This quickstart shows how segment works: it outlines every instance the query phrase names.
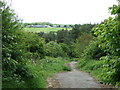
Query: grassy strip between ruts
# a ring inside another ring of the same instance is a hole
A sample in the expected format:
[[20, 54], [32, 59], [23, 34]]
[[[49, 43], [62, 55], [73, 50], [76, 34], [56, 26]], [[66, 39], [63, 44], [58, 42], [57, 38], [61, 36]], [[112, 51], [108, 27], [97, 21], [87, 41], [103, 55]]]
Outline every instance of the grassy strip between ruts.
[[24, 28], [24, 31], [36, 33], [42, 32], [47, 33], [52, 32], [50, 31], [55, 31], [56, 33], [56, 31], [64, 29], [65, 30], [73, 30], [70, 28]]

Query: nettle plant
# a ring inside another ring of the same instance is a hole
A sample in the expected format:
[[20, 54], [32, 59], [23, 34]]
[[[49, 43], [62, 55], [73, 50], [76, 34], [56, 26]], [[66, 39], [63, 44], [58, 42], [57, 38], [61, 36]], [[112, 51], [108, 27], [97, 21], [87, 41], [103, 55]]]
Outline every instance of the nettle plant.
[[103, 57], [99, 58], [102, 60], [105, 60], [105, 65], [103, 67], [103, 72], [100, 76], [102, 81], [104, 81], [106, 83], [115, 85], [119, 86], [120, 84], [120, 76], [119, 78], [120, 72], [120, 60], [119, 62], [120, 54], [120, 6], [114, 5], [112, 5], [114, 6], [109, 8], [112, 15], [115, 15], [115, 17], [110, 17], [106, 20], [103, 20], [105, 21], [97, 26], [98, 27], [93, 28], [94, 33], [97, 37], [97, 40], [100, 42], [99, 47], [102, 48], [107, 55]]

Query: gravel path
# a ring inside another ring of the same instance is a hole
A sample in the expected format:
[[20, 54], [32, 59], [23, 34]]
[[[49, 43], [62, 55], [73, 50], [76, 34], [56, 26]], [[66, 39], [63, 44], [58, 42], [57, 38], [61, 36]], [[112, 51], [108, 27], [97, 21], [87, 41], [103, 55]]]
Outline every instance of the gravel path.
[[70, 68], [71, 66], [72, 71], [68, 72], [64, 72], [58, 73], [54, 76], [47, 79], [48, 84], [48, 88], [103, 88], [103, 86], [99, 85], [101, 84], [96, 83], [94, 79], [87, 73], [80, 71], [76, 69], [75, 64], [78, 63], [74, 61], [70, 63], [69, 64]]

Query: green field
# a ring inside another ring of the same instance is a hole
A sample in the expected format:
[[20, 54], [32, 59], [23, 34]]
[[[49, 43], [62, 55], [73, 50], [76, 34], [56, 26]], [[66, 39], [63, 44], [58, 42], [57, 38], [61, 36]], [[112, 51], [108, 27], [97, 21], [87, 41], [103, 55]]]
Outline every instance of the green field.
[[70, 30], [72, 30], [72, 28], [24, 28], [24, 31], [36, 33], [43, 32], [48, 33], [52, 31], [56, 31], [64, 29], [67, 30], [65, 29]]

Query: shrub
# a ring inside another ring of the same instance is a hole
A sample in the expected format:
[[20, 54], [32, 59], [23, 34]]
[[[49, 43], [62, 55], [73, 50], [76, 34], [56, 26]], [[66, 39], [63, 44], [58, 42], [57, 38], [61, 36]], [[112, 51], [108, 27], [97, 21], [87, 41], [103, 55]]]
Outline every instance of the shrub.
[[65, 71], [71, 71], [71, 68], [67, 66], [64, 66], [63, 69]]
[[80, 58], [83, 52], [83, 51], [86, 47], [86, 45], [87, 47], [89, 43], [92, 39], [92, 35], [91, 34], [83, 33], [79, 38], [78, 37], [76, 41], [75, 50], [76, 56]]
[[[3, 33], [2, 42], [2, 70], [3, 68], [2, 77], [2, 87], [5, 88], [37, 88], [44, 87], [43, 83], [42, 85], [43, 80], [42, 77], [43, 79], [42, 73], [39, 72], [34, 66], [34, 64], [31, 64], [30, 60], [28, 58], [30, 55], [27, 49], [32, 47], [32, 50], [29, 51], [33, 54], [33, 53], [42, 54], [39, 56], [43, 57], [44, 56], [43, 52], [43, 44], [42, 39], [38, 38], [37, 37], [37, 36], [31, 34], [25, 33], [21, 31], [22, 28], [20, 20], [15, 15], [11, 9], [7, 6], [6, 5], [5, 3], [0, 1], [0, 8], [2, 8], [2, 35]], [[29, 41], [27, 38], [29, 37]], [[32, 36], [29, 36], [30, 34]], [[28, 81], [29, 79], [29, 83]]]
[[102, 50], [99, 46], [99, 42], [97, 41], [91, 41], [84, 51], [83, 52], [82, 56], [86, 59], [88, 58], [91, 59], [99, 59], [101, 57], [106, 55], [107, 54], [103, 51], [105, 50]]
[[64, 54], [63, 55], [64, 57], [68, 57], [70, 52], [70, 50], [67, 44], [63, 43], [59, 43], [59, 44], [61, 47]]
[[104, 67], [103, 65], [103, 70], [104, 70], [100, 76], [102, 81], [103, 80], [106, 83], [114, 85], [119, 85], [120, 81], [119, 74], [120, 76], [120, 60], [119, 62], [120, 54], [120, 36], [119, 38], [120, 32], [120, 6], [114, 5], [112, 5], [114, 6], [110, 8], [111, 12], [111, 14], [113, 14], [117, 16], [113, 18], [111, 17], [109, 17], [108, 20], [104, 20], [104, 22], [98, 25], [93, 29], [94, 33], [97, 37], [97, 39], [100, 43], [99, 42], [99, 47], [103, 49], [105, 53], [107, 51], [106, 56], [100, 58], [103, 60], [105, 60]]
[[59, 57], [64, 55], [64, 53], [60, 45], [57, 43], [53, 41], [51, 41], [45, 45], [46, 55], [48, 56], [55, 57]]

